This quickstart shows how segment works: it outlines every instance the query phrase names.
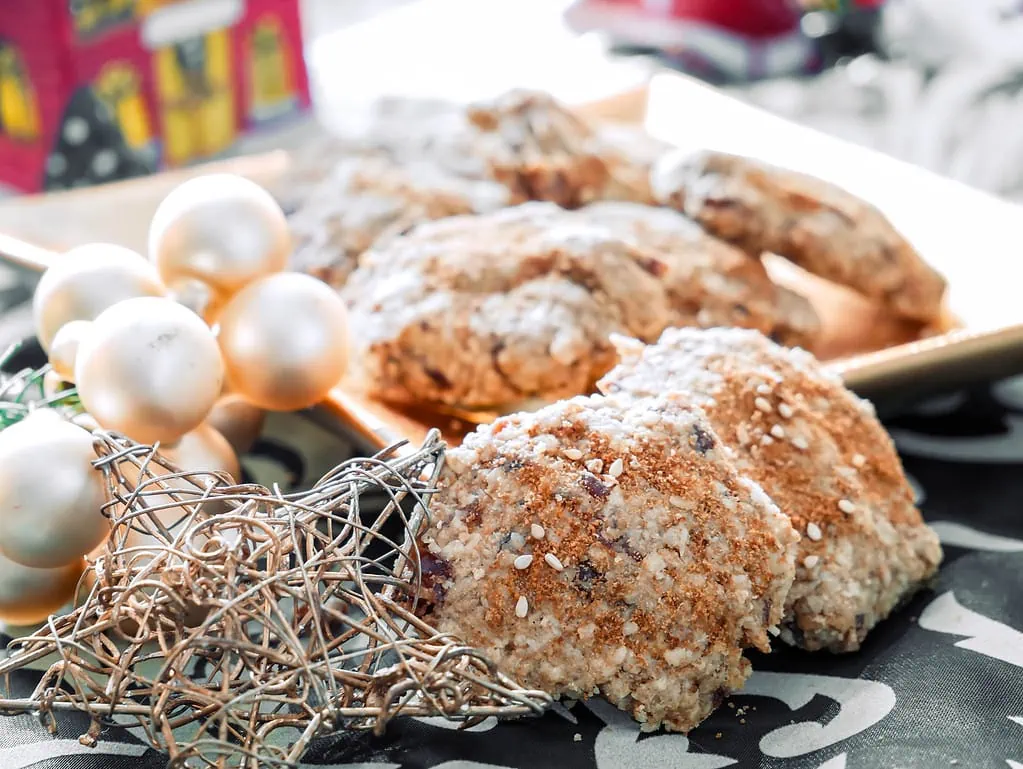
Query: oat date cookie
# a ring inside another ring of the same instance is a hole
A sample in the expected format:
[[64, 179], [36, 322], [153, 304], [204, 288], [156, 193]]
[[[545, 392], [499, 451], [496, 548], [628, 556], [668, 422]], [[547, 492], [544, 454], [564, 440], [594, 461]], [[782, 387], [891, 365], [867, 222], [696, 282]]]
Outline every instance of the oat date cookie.
[[342, 293], [348, 306], [352, 342], [350, 375], [354, 384], [386, 401], [413, 403], [439, 403], [466, 408], [507, 407], [532, 398], [555, 399], [587, 392], [617, 359], [609, 335], [627, 327], [635, 337], [653, 340], [668, 323], [672, 313], [657, 276], [661, 265], [605, 230], [579, 222], [553, 204], [531, 203], [483, 216], [454, 217], [429, 223], [366, 253]]
[[467, 437], [463, 446], [449, 451], [422, 543], [434, 624], [485, 652], [502, 671], [528, 686], [576, 699], [601, 694], [642, 722], [645, 729], [691, 730], [743, 682], [751, 671], [744, 647], [768, 648], [768, 632], [778, 620], [792, 578], [796, 533], [758, 486], [737, 473], [702, 413], [660, 400], [639, 404], [592, 396], [559, 402], [536, 412], [507, 416]]
[[[722, 274], [706, 265], [720, 261], [710, 249], [705, 255], [686, 241], [643, 241], [620, 223], [597, 224], [591, 211], [570, 212], [548, 203], [531, 203], [480, 216], [459, 216], [420, 225], [404, 237], [393, 238], [366, 253], [344, 290], [352, 333], [351, 383], [383, 400], [407, 403], [436, 403], [465, 408], [516, 408], [530, 399], [551, 400], [586, 393], [618, 360], [609, 335], [622, 333], [653, 342], [665, 327], [677, 325], [742, 323], [792, 339], [799, 314], [771, 304], [776, 289], [753, 267]], [[801, 323], [801, 329], [808, 334], [811, 323]]]
[[344, 284], [362, 254], [379, 239], [404, 232], [419, 223], [455, 215], [494, 210], [510, 203], [507, 191], [495, 182], [461, 178], [428, 161], [398, 163], [386, 157], [367, 155], [347, 158], [338, 163], [330, 175], [308, 194], [303, 203], [288, 219], [294, 243], [291, 269], [308, 273], [338, 288]]
[[290, 152], [288, 166], [280, 182], [274, 185], [273, 192], [289, 214], [298, 209], [338, 165], [362, 157], [375, 157], [390, 160], [396, 165], [429, 162], [437, 171], [468, 180], [491, 180], [480, 142], [480, 133], [468, 121], [465, 105], [443, 100], [400, 97], [382, 97], [364, 110], [353, 110], [339, 116], [343, 124], [333, 126], [331, 132], [321, 130]]
[[731, 154], [707, 151], [694, 154], [667, 154], [658, 162], [651, 177], [657, 200], [675, 207], [697, 220], [710, 232], [753, 253], [771, 252], [784, 256], [810, 272], [850, 288], [908, 318], [927, 323], [939, 317], [946, 285], [944, 278], [928, 265], [879, 210], [839, 187], [810, 176]]
[[868, 403], [849, 392], [838, 379], [805, 351], [784, 349], [755, 332], [736, 329], [669, 329], [656, 345], [646, 346], [632, 340], [617, 340], [623, 361], [598, 384], [603, 392], [640, 399], [668, 392], [680, 394], [692, 405], [703, 409], [720, 437], [735, 453], [737, 468], [762, 486], [801, 535], [795, 583], [789, 595], [781, 635], [786, 642], [811, 650], [852, 651], [859, 647], [869, 630], [935, 573], [943, 555], [936, 535], [922, 520], [893, 444]]
[[472, 104], [468, 110], [468, 119], [482, 133], [481, 148], [493, 178], [506, 185], [518, 201], [534, 200], [551, 201], [569, 209], [598, 200], [627, 200], [646, 203], [654, 203], [649, 181], [651, 167], [667, 148], [636, 129], [621, 127], [600, 129], [561, 105], [547, 93], [515, 89], [491, 101]]
[[820, 319], [807, 299], [771, 281], [761, 261], [741, 250], [710, 235], [691, 219], [671, 209], [626, 202], [598, 202], [580, 209], [580, 216], [632, 241], [636, 246], [661, 254], [667, 270], [662, 278], [673, 307], [680, 315], [672, 325], [709, 327], [726, 326], [753, 328], [786, 345], [812, 348], [820, 332]]
[[275, 192], [289, 211], [299, 208], [335, 165], [366, 155], [389, 159], [397, 166], [430, 164], [436, 173], [468, 181], [493, 181], [506, 187], [511, 203], [545, 199], [571, 208], [596, 199], [621, 199], [653, 203], [649, 182], [652, 165], [669, 148], [633, 126], [589, 123], [542, 92], [511, 91], [493, 100], [469, 105], [426, 99], [393, 98], [380, 100], [367, 114], [345, 126], [341, 136], [323, 137], [294, 154], [286, 178]]

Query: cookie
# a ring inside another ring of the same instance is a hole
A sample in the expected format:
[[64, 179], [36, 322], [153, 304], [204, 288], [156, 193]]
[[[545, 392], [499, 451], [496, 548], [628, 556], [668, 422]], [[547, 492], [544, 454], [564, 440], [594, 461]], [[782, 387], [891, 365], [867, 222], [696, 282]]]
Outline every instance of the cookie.
[[376, 100], [366, 110], [351, 110], [340, 116], [341, 124], [332, 126], [331, 132], [319, 131], [289, 153], [289, 162], [280, 182], [274, 185], [273, 192], [289, 213], [297, 209], [321, 183], [331, 175], [335, 167], [352, 159], [367, 156], [389, 159], [396, 165], [428, 161], [438, 169], [460, 178], [479, 180], [490, 179], [489, 170], [480, 147], [479, 132], [468, 121], [465, 105], [443, 100], [400, 97], [387, 97]]
[[[567, 211], [552, 204], [535, 202], [480, 216], [460, 216], [423, 224], [404, 236], [390, 239], [365, 253], [344, 290], [352, 335], [351, 383], [381, 399], [401, 403], [432, 403], [471, 409], [515, 409], [530, 399], [550, 400], [591, 392], [596, 381], [618, 360], [609, 336], [617, 332], [653, 342], [666, 326], [739, 322], [786, 334], [797, 314], [771, 306], [772, 285], [744, 284], [741, 270], [721, 275], [706, 263], [716, 261], [673, 239], [669, 250], [652, 238], [648, 245], [621, 223], [599, 224], [592, 210]], [[661, 215], [676, 218], [679, 228], [690, 224], [666, 210]]]
[[710, 235], [689, 218], [670, 209], [625, 202], [599, 202], [579, 210], [580, 215], [630, 240], [639, 247], [654, 251], [662, 256], [666, 271], [662, 278], [678, 316], [673, 325], [710, 327], [725, 326], [753, 328], [786, 345], [812, 348], [820, 332], [820, 319], [807, 299], [771, 281], [762, 263], [745, 252]]
[[448, 451], [422, 544], [425, 597], [433, 602], [430, 619], [443, 632], [452, 633], [487, 655], [503, 672], [523, 684], [560, 696], [583, 699], [600, 693], [651, 730], [661, 727], [690, 731], [744, 681], [751, 670], [742, 650], [751, 645], [765, 650], [792, 579], [796, 534], [761, 489], [737, 473], [702, 413], [659, 400], [638, 405], [590, 395], [560, 402], [536, 412], [504, 417], [468, 436], [461, 447]]
[[735, 155], [707, 151], [693, 155], [667, 154], [657, 163], [651, 178], [657, 199], [686, 213], [713, 234], [756, 254], [773, 251], [812, 273], [848, 287], [910, 319], [929, 323], [940, 316], [946, 284], [944, 278], [929, 266], [880, 211], [841, 188], [816, 178]]
[[731, 329], [669, 329], [655, 345], [645, 346], [633, 340], [617, 340], [623, 361], [598, 384], [602, 392], [642, 399], [666, 392], [678, 393], [691, 405], [702, 408], [722, 441], [734, 451], [737, 468], [762, 486], [801, 535], [795, 581], [787, 600], [781, 636], [788, 643], [811, 650], [854, 651], [872, 628], [935, 573], [943, 555], [936, 534], [923, 522], [893, 444], [868, 403], [849, 392], [838, 379], [805, 351], [781, 348], [754, 331]]
[[581, 222], [553, 204], [530, 203], [482, 216], [462, 216], [426, 223], [365, 253], [341, 294], [348, 304], [351, 335], [351, 383], [388, 402], [436, 403], [465, 408], [507, 408], [533, 398], [554, 399], [590, 392], [597, 379], [613, 366], [617, 357], [609, 336], [624, 329], [638, 338], [654, 339], [673, 317], [658, 277], [660, 264], [604, 229]]
[[342, 286], [357, 263], [359, 256], [379, 239], [405, 231], [421, 222], [461, 214], [494, 210], [510, 202], [506, 190], [495, 182], [470, 180], [453, 175], [429, 161], [411, 161], [400, 164], [386, 157], [365, 155], [349, 157], [337, 164], [330, 176], [307, 195], [303, 204], [289, 218], [294, 247], [291, 263], [292, 269], [308, 273], [336, 287]]
[[494, 100], [468, 105], [429, 99], [392, 98], [379, 100], [369, 112], [347, 121], [341, 135], [324, 137], [294, 154], [286, 179], [275, 192], [290, 211], [296, 208], [338, 163], [364, 155], [384, 157], [399, 165], [428, 162], [439, 171], [464, 180], [498, 181], [508, 189], [512, 203], [545, 199], [571, 208], [596, 199], [618, 199], [654, 202], [649, 184], [650, 168], [668, 147], [632, 126], [594, 125], [572, 113], [545, 93], [512, 90]]
[[491, 180], [481, 132], [469, 121], [467, 104], [438, 99], [399, 97], [387, 97], [378, 101], [370, 115], [359, 124], [350, 126], [349, 133], [357, 136], [360, 142], [369, 152], [385, 156], [399, 164], [428, 161], [445, 172], [463, 179], [478, 180]]
[[649, 182], [651, 167], [666, 147], [635, 129], [620, 127], [599, 129], [555, 101], [550, 95], [540, 92], [515, 90], [489, 102], [473, 104], [467, 112], [470, 122], [485, 135], [481, 147], [493, 178], [506, 185], [517, 201], [538, 200], [554, 202], [566, 208], [573, 208], [598, 200], [625, 200], [648, 203], [654, 202]]

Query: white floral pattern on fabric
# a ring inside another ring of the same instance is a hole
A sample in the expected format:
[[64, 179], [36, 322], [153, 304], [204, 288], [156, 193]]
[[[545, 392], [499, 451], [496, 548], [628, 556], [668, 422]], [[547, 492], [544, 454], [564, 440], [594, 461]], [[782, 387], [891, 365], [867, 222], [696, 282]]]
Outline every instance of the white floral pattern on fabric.
[[637, 723], [624, 713], [606, 702], [594, 700], [585, 705], [607, 725], [598, 733], [594, 746], [594, 751], [597, 769], [617, 769], [621, 767], [634, 766], [646, 769], [721, 769], [736, 763], [735, 759], [720, 755], [690, 752], [690, 742], [686, 736], [678, 734], [660, 734], [646, 737], [640, 741], [641, 732]]
[[146, 746], [127, 743], [102, 743], [93, 748], [83, 746], [76, 740], [64, 739], [50, 741], [38, 742], [7, 748], [0, 748], [0, 765], [7, 769], [28, 769], [46, 760], [76, 756], [114, 756], [141, 757], [149, 750]]
[[953, 592], [946, 592], [929, 604], [919, 619], [920, 627], [934, 632], [969, 637], [955, 643], [956, 647], [970, 650], [1023, 668], [1023, 633], [961, 605]]
[[1023, 540], [986, 533], [962, 524], [950, 521], [938, 521], [930, 524], [938, 535], [943, 545], [960, 547], [975, 550], [1012, 553], [1023, 552]]
[[799, 722], [782, 726], [766, 735], [760, 742], [760, 748], [764, 755], [775, 758], [792, 758], [829, 747], [860, 733], [886, 717], [896, 705], [896, 693], [886, 684], [868, 680], [788, 673], [755, 672], [747, 682], [742, 694], [770, 697], [779, 700], [794, 711], [806, 705], [816, 696], [828, 697], [839, 705], [839, 712], [825, 724], [817, 722]]
[[929, 459], [965, 463], [1010, 464], [1023, 464], [1023, 416], [1011, 414], [1006, 417], [1008, 431], [1002, 434], [975, 436], [932, 436], [897, 428], [890, 429], [890, 433], [900, 454]]
[[846, 769], [847, 765], [847, 754], [843, 753], [827, 761], [818, 768], [820, 769]]

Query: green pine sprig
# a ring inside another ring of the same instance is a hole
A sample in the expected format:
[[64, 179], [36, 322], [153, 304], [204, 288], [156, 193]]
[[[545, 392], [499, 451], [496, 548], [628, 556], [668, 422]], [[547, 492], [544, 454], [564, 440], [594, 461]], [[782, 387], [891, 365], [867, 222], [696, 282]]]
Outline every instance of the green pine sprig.
[[[50, 396], [46, 395], [43, 384], [44, 378], [52, 368], [47, 365], [37, 369], [25, 369], [13, 375], [0, 375], [0, 431], [22, 420], [32, 411], [43, 408], [59, 409], [69, 415], [81, 413], [82, 407], [75, 388], [70, 386]], [[0, 355], [0, 370], [3, 370], [21, 349], [21, 343], [15, 343]]]

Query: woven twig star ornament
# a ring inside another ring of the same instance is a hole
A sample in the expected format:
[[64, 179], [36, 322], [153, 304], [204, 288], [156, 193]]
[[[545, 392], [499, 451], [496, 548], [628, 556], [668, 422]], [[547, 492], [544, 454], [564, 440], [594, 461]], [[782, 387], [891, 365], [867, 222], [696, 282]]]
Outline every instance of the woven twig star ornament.
[[435, 631], [418, 612], [424, 577], [416, 542], [443, 459], [443, 443], [432, 433], [419, 450], [402, 457], [392, 451], [342, 464], [307, 492], [287, 495], [256, 485], [235, 485], [223, 474], [181, 473], [153, 450], [110, 433], [96, 433], [97, 468], [106, 475], [112, 536], [81, 587], [81, 607], [12, 645], [10, 658], [0, 663], [0, 674], [7, 674], [54, 654], [55, 658], [30, 698], [0, 700], [4, 713], [37, 712], [53, 726], [54, 712], [72, 710], [89, 712], [94, 724], [81, 741], [93, 744], [106, 724], [136, 724], [175, 767], [265, 767], [294, 765], [314, 738], [344, 727], [380, 730], [396, 715], [439, 716], [462, 720], [541, 713], [551, 702], [545, 693], [520, 689], [477, 651]]

